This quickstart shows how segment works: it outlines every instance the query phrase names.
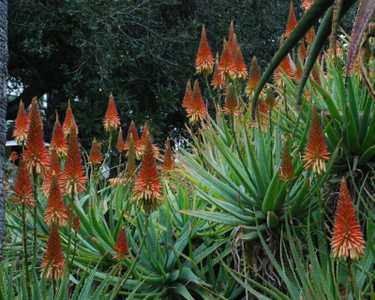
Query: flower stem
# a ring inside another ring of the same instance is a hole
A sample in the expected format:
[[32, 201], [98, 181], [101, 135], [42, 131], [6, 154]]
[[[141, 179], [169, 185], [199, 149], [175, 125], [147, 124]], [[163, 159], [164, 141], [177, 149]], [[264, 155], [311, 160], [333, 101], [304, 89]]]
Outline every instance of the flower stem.
[[34, 169], [33, 174], [33, 194], [35, 202], [35, 205], [33, 209], [33, 220], [34, 224], [33, 225], [33, 261], [34, 265], [36, 265], [37, 259], [37, 208], [38, 204], [37, 185], [37, 174]]
[[30, 282], [30, 277], [28, 267], [28, 259], [27, 242], [27, 238], [26, 219], [26, 211], [25, 205], [22, 205], [22, 237], [24, 256], [24, 262], [25, 274], [27, 289], [28, 298], [31, 299]]

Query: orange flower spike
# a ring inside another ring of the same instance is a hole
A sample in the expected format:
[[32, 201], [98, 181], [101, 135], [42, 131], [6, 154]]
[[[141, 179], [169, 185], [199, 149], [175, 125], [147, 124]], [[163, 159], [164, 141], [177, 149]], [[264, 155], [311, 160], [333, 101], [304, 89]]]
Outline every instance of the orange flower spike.
[[312, 113], [312, 117], [311, 124], [309, 132], [309, 137], [307, 146], [305, 151], [304, 158], [304, 165], [305, 169], [310, 169], [319, 174], [325, 171], [326, 167], [325, 162], [329, 160], [329, 154], [324, 138], [324, 134], [320, 124], [319, 117], [316, 109], [314, 106]]
[[53, 130], [50, 148], [55, 150], [60, 157], [62, 157], [66, 156], [67, 152], [67, 147], [65, 139], [64, 134], [63, 128], [59, 120], [59, 117], [57, 111], [56, 113], [56, 119]]
[[13, 132], [13, 136], [19, 145], [20, 144], [21, 144], [27, 140], [29, 125], [29, 118], [25, 110], [24, 104], [22, 100], [21, 100], [19, 104], [19, 106], [17, 116], [15, 122], [15, 127]]
[[219, 69], [219, 65], [217, 63], [214, 70], [214, 73], [212, 79], [211, 84], [214, 89], [222, 89], [224, 85], [224, 80], [223, 75], [220, 71]]
[[193, 98], [191, 107], [191, 111], [188, 114], [189, 119], [192, 123], [205, 119], [208, 115], [205, 103], [203, 99], [200, 87], [198, 80], [196, 80], [194, 84], [193, 94]]
[[302, 6], [305, 12], [309, 9], [310, 9], [310, 8], [313, 4], [313, 0], [302, 0]]
[[290, 79], [294, 79], [296, 74], [296, 66], [291, 57], [289, 53], [281, 62], [279, 67], [275, 70], [274, 78], [277, 80], [281, 80], [282, 74], [283, 74], [289, 78]]
[[169, 138], [166, 142], [165, 147], [164, 158], [163, 165], [163, 169], [164, 173], [167, 173], [173, 170], [175, 166], [175, 160], [174, 162], [173, 152], [171, 146]]
[[120, 125], [120, 118], [113, 95], [111, 94], [109, 97], [108, 104], [103, 123], [104, 123], [104, 127], [107, 132], [111, 131], [112, 130], [116, 130]]
[[192, 89], [191, 82], [189, 79], [188, 82], [187, 81], [184, 97], [182, 102], [182, 106], [185, 110], [187, 113], [190, 110], [192, 101], [192, 96], [193, 92]]
[[298, 23], [296, 16], [294, 7], [293, 0], [291, 0], [290, 3], [289, 13], [288, 17], [287, 26], [285, 34], [285, 37], [288, 38], [294, 30]]
[[140, 140], [140, 142], [143, 148], [145, 147], [147, 142], [150, 141], [151, 141], [152, 144], [152, 137], [149, 130], [149, 126], [147, 120], [144, 125], [142, 130], [142, 134]]
[[138, 176], [136, 178], [133, 191], [134, 197], [139, 203], [139, 204], [145, 211], [147, 213], [151, 212], [159, 206], [162, 196], [162, 189], [158, 174], [156, 162], [153, 149], [152, 144], [150, 139], [148, 139], [145, 146], [145, 149], [143, 158]]
[[68, 219], [68, 212], [65, 206], [60, 188], [58, 178], [55, 173], [53, 174], [51, 180], [50, 188], [49, 193], [47, 205], [44, 218], [46, 224], [49, 226], [56, 224], [59, 226], [64, 226]]
[[306, 33], [305, 39], [308, 46], [311, 45], [315, 37], [315, 31], [313, 27]]
[[212, 73], [214, 65], [214, 58], [212, 54], [212, 52], [207, 39], [207, 35], [206, 30], [204, 25], [203, 24], [202, 28], [199, 46], [197, 53], [197, 56], [195, 62], [196, 72], [199, 73], [204, 73], [208, 74]]
[[81, 157], [77, 134], [73, 131], [69, 136], [68, 141], [68, 151], [66, 160], [65, 164], [65, 168], [63, 176], [65, 185], [65, 193], [78, 192], [82, 192], [85, 190], [86, 178], [83, 167], [81, 161]]
[[356, 259], [364, 255], [365, 249], [365, 241], [359, 224], [356, 216], [356, 212], [347, 186], [346, 180], [343, 178], [341, 182], [338, 204], [337, 204], [335, 221], [331, 245], [332, 253], [334, 257], [338, 257]]
[[35, 201], [33, 197], [33, 191], [31, 182], [28, 171], [22, 158], [19, 164], [15, 181], [14, 192], [14, 202], [18, 204], [23, 205], [30, 207], [34, 207], [35, 205]]
[[218, 67], [218, 71], [224, 80], [224, 76], [229, 76], [234, 74], [236, 70], [235, 60], [234, 53], [235, 50], [233, 46], [233, 42], [224, 42], [224, 46], [222, 54], [220, 58]]
[[102, 144], [99, 142], [94, 138], [91, 148], [89, 156], [89, 163], [93, 166], [97, 166], [101, 164], [103, 160], [102, 149]]
[[260, 81], [261, 75], [261, 71], [259, 66], [258, 65], [257, 61], [256, 56], [253, 56], [251, 63], [251, 68], [248, 81], [247, 84], [246, 90], [246, 94], [250, 97], [258, 84]]
[[24, 153], [24, 160], [30, 172], [34, 171], [39, 174], [45, 172], [49, 162], [49, 157], [48, 152], [44, 144], [44, 136], [42, 120], [39, 111], [37, 102], [37, 98], [33, 98], [32, 103], [30, 114], [30, 119], [29, 130]]
[[121, 153], [125, 151], [125, 142], [123, 136], [122, 128], [120, 127], [118, 135], [116, 144], [116, 148], [119, 153]]
[[289, 181], [287, 180], [293, 179], [294, 175], [294, 170], [292, 162], [292, 159], [289, 150], [288, 141], [286, 141], [283, 152], [280, 169], [280, 179], [284, 181]]
[[60, 191], [63, 191], [64, 187], [62, 176], [60, 161], [59, 157], [55, 149], [51, 148], [50, 155], [50, 160], [49, 167], [44, 178], [43, 183], [42, 189], [45, 194], [46, 195], [50, 194], [49, 193], [51, 182], [53, 175], [56, 175], [58, 179], [60, 186]]
[[136, 151], [139, 153], [141, 150], [141, 143], [136, 126], [135, 125], [134, 121], [131, 121], [130, 125], [128, 129], [127, 136], [125, 144], [125, 149], [126, 151], [129, 150], [130, 141], [130, 137], [132, 136], [134, 143], [136, 147]]
[[45, 277], [50, 279], [57, 280], [63, 278], [65, 260], [63, 252], [61, 246], [60, 237], [58, 227], [55, 223], [54, 225], [52, 225], [48, 240], [47, 245], [46, 251], [41, 265], [44, 272]]
[[115, 255], [112, 257], [115, 259], [120, 260], [122, 259], [129, 254], [129, 248], [126, 234], [125, 229], [121, 229], [118, 234], [117, 237], [116, 242], [114, 246]]
[[74, 115], [72, 109], [70, 99], [69, 99], [64, 121], [63, 126], [64, 135], [66, 136], [70, 134], [73, 129], [78, 135], [78, 127], [76, 123]]
[[241, 79], [246, 79], [248, 75], [247, 66], [244, 59], [241, 49], [238, 43], [236, 41], [235, 60], [235, 67], [236, 71], [235, 72], [235, 77]]
[[228, 90], [225, 100], [225, 102], [223, 108], [223, 112], [227, 114], [235, 116], [239, 115], [241, 110], [240, 107], [239, 103], [233, 89], [229, 88], [229, 92]]

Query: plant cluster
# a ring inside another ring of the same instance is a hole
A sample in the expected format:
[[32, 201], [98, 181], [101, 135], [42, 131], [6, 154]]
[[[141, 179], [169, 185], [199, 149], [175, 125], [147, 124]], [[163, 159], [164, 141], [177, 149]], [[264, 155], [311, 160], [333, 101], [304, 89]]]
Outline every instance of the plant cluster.
[[[3, 299], [291, 299], [371, 299], [374, 295], [374, 210], [375, 106], [370, 91], [364, 83], [372, 74], [363, 79], [360, 66], [354, 64], [351, 76], [345, 79], [344, 58], [348, 47], [339, 41], [335, 56], [325, 52], [315, 65], [300, 104], [297, 95], [308, 53], [314, 47], [312, 43], [313, 30], [285, 57], [273, 74], [273, 79], [259, 95], [259, 102], [251, 101], [258, 92], [257, 87], [261, 81], [261, 71], [256, 58], [252, 57], [250, 69], [246, 65], [233, 21], [219, 55], [215, 57], [207, 36], [207, 30], [203, 25], [195, 63], [196, 78], [187, 82], [185, 95], [181, 103], [189, 120], [190, 143], [180, 148], [178, 142], [167, 139], [163, 148], [155, 143], [148, 122], [139, 130], [133, 121], [128, 122], [127, 135], [123, 134], [120, 115], [113, 94], [109, 98], [102, 125], [108, 136], [103, 140], [93, 138], [90, 152], [84, 152], [79, 142], [80, 130], [73, 113], [73, 105], [68, 101], [63, 124], [56, 114], [52, 137], [48, 149], [43, 139], [43, 125], [36, 97], [28, 110], [21, 101], [13, 135], [22, 148], [22, 154], [12, 153], [9, 160], [17, 170], [7, 206], [8, 233], [4, 259], [0, 265], [0, 294]], [[292, 36], [298, 22], [292, 5], [284, 38]], [[312, 4], [304, 0], [304, 8], [307, 12]], [[366, 58], [373, 63], [373, 54]]]

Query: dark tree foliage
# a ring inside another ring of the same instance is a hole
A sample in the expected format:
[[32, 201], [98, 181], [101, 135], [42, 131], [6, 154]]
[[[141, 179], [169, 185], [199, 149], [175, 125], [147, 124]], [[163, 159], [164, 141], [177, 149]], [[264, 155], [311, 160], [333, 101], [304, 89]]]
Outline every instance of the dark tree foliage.
[[[160, 141], [167, 135], [173, 135], [173, 128], [183, 128], [185, 117], [180, 105], [187, 79], [194, 73], [193, 62], [198, 43], [201, 25], [206, 24], [211, 45], [214, 51], [221, 51], [222, 40], [226, 33], [231, 20], [235, 21], [237, 32], [247, 63], [255, 54], [264, 66], [278, 47], [278, 40], [285, 27], [288, 12], [289, 0], [266, 1], [262, 0], [146, 0], [142, 1], [128, 0], [67, 0], [63, 1], [43, 0], [12, 0], [10, 4], [9, 44], [10, 48], [10, 60], [9, 69], [11, 77], [22, 82], [25, 87], [22, 97], [27, 104], [33, 96], [48, 95], [48, 106], [46, 128], [50, 133], [56, 109], [62, 116], [66, 105], [67, 97], [79, 100], [72, 105], [79, 123], [81, 136], [86, 145], [92, 136], [103, 136], [102, 121], [109, 93], [113, 91], [126, 127], [132, 118], [139, 126], [146, 120], [150, 120], [154, 136]], [[16, 117], [17, 101], [10, 104], [8, 119]], [[299, 1], [295, 1], [295, 6], [299, 9]]]

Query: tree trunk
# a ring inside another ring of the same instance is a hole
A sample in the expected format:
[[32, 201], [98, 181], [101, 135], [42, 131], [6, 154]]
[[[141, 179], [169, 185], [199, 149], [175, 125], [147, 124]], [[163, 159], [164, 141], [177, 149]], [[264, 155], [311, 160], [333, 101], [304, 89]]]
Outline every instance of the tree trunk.
[[8, 12], [8, 0], [0, 0], [0, 257], [2, 257], [3, 249], [3, 244], [5, 233], [5, 194], [3, 181], [4, 177], [5, 150], [6, 134], [6, 110], [7, 106], [6, 91], [7, 69], [8, 55], [8, 41], [7, 36], [8, 32], [7, 28], [8, 22], [7, 18]]

